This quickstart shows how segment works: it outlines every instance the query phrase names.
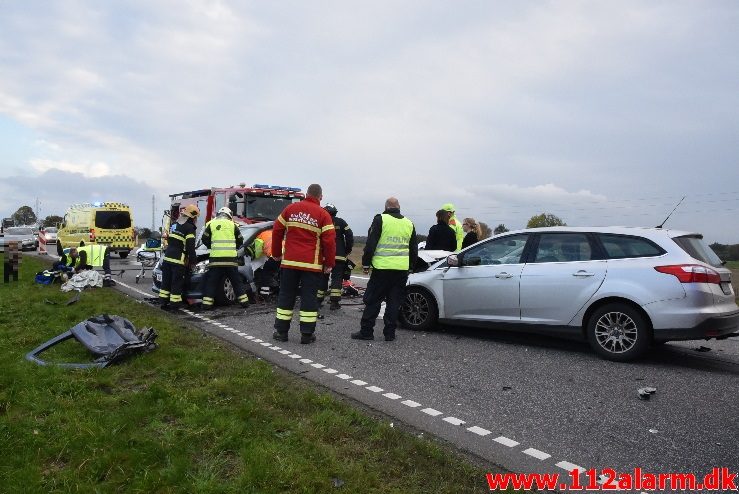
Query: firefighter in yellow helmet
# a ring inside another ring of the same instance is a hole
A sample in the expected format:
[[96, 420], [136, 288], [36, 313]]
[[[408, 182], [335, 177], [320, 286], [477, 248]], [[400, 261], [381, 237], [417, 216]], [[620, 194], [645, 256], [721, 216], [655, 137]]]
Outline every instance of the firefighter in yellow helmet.
[[207, 277], [203, 302], [203, 309], [208, 310], [213, 308], [215, 300], [215, 294], [217, 290], [222, 289], [225, 276], [229, 279], [239, 303], [245, 308], [249, 306], [249, 299], [247, 295], [238, 270], [237, 250], [243, 245], [244, 239], [237, 225], [232, 219], [232, 211], [227, 207], [223, 207], [218, 212], [216, 218], [207, 223], [201, 238], [202, 242], [210, 251]]
[[196, 228], [195, 221], [200, 212], [196, 205], [187, 205], [181, 212], [175, 223], [170, 228], [168, 236], [168, 244], [164, 254], [162, 265], [162, 279], [159, 294], [163, 309], [174, 309], [183, 307], [182, 292], [187, 269], [196, 262], [195, 245], [195, 236]]

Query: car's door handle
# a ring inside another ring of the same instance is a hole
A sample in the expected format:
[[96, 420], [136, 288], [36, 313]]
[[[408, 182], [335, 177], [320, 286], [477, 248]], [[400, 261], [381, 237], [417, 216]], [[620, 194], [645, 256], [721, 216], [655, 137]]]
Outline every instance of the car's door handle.
[[573, 276], [578, 277], [584, 278], [587, 277], [591, 277], [595, 275], [595, 273], [585, 272], [587, 271], [581, 270], [577, 272], [572, 274]]
[[495, 277], [501, 279], [508, 279], [513, 277], [514, 276], [505, 272], [502, 272], [497, 274], [496, 273]]

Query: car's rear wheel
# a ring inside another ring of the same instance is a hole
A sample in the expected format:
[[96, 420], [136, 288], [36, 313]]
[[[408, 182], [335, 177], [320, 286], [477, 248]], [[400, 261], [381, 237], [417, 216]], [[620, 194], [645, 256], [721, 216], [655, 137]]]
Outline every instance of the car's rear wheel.
[[620, 303], [612, 303], [604, 306], [596, 310], [591, 316], [588, 322], [587, 331], [588, 341], [595, 352], [606, 359], [616, 361], [627, 361], [635, 359], [644, 354], [648, 349], [652, 340], [650, 326], [646, 318], [636, 309], [628, 305]]
[[406, 294], [404, 302], [400, 309], [399, 318], [401, 323], [405, 328], [415, 330], [427, 330], [432, 328], [437, 324], [438, 318], [438, 310], [436, 302], [429, 292], [421, 288], [415, 287], [407, 287]]

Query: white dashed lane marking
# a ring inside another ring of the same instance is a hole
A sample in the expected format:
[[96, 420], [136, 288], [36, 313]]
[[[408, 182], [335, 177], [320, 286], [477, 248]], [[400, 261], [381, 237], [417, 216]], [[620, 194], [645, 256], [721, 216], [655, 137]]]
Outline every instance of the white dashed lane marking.
[[373, 392], [378, 393], [385, 390], [382, 389], [384, 388], [380, 388], [376, 386], [369, 386], [364, 389], [366, 389]]
[[442, 419], [444, 421], [449, 423], [453, 425], [461, 425], [465, 423], [466, 422], [455, 417], [450, 416]]
[[369, 383], [366, 382], [358, 379], [357, 379], [350, 381], [354, 384], [359, 386], [363, 386]]
[[526, 454], [540, 460], [545, 460], [551, 457], [552, 456], [548, 454], [539, 450], [533, 448], [529, 448], [521, 452], [524, 454]]
[[485, 436], [491, 434], [491, 431], [481, 428], [477, 426], [472, 426], [474, 427], [469, 427], [467, 430], [471, 432], [480, 436]]
[[422, 409], [421, 412], [434, 417], [442, 414], [443, 413], [432, 408], [424, 408], [426, 409]]
[[407, 406], [412, 408], [416, 408], [421, 406], [421, 404], [411, 400], [404, 400], [406, 401], [402, 401], [401, 403]]
[[382, 395], [392, 400], [396, 400], [400, 398], [401, 398], [401, 396], [394, 393], [392, 393], [388, 392], [390, 393], [385, 393]]
[[577, 465], [566, 461], [561, 461], [557, 463], [556, 462], [556, 466], [569, 472], [575, 469], [578, 469], [581, 473], [585, 471], [586, 470], [582, 467]]
[[520, 444], [519, 442], [513, 440], [503, 436], [500, 436], [496, 438], [495, 437], [494, 441], [508, 447], [514, 447]]

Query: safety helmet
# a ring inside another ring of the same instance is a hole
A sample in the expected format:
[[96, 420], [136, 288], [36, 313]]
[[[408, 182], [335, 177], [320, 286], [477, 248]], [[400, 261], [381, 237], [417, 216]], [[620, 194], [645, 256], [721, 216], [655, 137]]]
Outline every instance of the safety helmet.
[[232, 212], [229, 207], [227, 207], [223, 206], [225, 207], [220, 208], [217, 213], [219, 215], [225, 215], [229, 217], [227, 218], [232, 218]]
[[194, 219], [198, 217], [200, 213], [199, 209], [196, 205], [192, 204], [184, 207], [181, 212], [186, 217]]
[[441, 206], [441, 209], [450, 212], [455, 212], [455, 208], [453, 204], [451, 203], [446, 203]]
[[336, 215], [338, 212], [337, 208], [332, 204], [329, 203], [323, 208], [332, 216]]

